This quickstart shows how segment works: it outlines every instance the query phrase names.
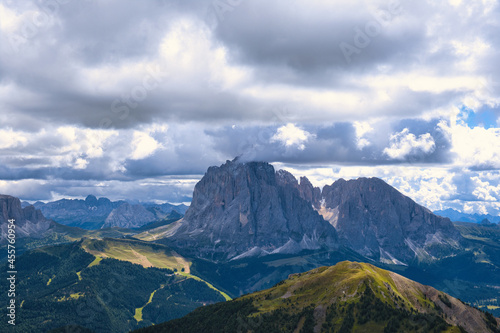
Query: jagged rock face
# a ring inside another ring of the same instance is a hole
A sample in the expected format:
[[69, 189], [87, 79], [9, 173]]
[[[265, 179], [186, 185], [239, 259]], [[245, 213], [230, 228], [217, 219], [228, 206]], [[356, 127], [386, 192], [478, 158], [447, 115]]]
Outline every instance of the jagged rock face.
[[156, 216], [141, 205], [131, 205], [128, 203], [124, 203], [113, 210], [106, 219], [104, 224], [102, 228], [112, 227], [133, 228], [138, 228], [144, 225], [152, 222], [156, 220]]
[[[258, 162], [244, 163], [228, 162], [220, 167], [211, 167], [200, 182], [196, 185], [191, 206], [171, 239], [180, 247], [198, 249], [196, 255], [218, 260], [265, 255], [271, 253], [297, 253], [304, 249], [317, 249], [323, 247], [334, 249], [340, 243], [364, 255], [383, 262], [397, 264], [407, 264], [414, 260], [430, 260], [447, 256], [459, 251], [463, 239], [450, 220], [435, 215], [378, 178], [363, 178], [349, 181], [339, 180], [321, 190], [313, 186], [305, 176], [298, 183], [294, 176], [283, 170], [276, 172], [270, 164]], [[340, 240], [336, 241], [338, 233]]]
[[36, 238], [39, 237], [53, 225], [52, 221], [46, 219], [41, 212], [41, 211], [32, 206], [28, 206], [24, 208], [21, 207], [21, 201], [17, 198], [6, 195], [0, 195], [0, 223], [1, 233], [0, 242], [5, 243], [8, 232], [8, 219], [15, 219], [16, 238], [28, 237], [32, 237]]
[[458, 230], [454, 227], [449, 219], [440, 217], [435, 215], [378, 178], [361, 178], [348, 181], [341, 179], [323, 188], [322, 195], [323, 202], [319, 211], [330, 224], [335, 227], [344, 244], [362, 254], [385, 262], [398, 263], [407, 263], [416, 257], [422, 260], [448, 255], [459, 248], [459, 244], [462, 238]]
[[321, 193], [321, 189], [317, 187], [314, 187], [307, 177], [301, 177], [300, 180], [299, 191], [302, 198], [311, 203], [315, 209], [320, 209], [321, 205], [322, 194]]
[[317, 249], [323, 246], [333, 248], [337, 245], [336, 233], [333, 227], [326, 223], [312, 207], [310, 203], [301, 197], [297, 180], [289, 173], [282, 171], [276, 172], [270, 164], [258, 162], [241, 163], [236, 161], [229, 161], [220, 167], [210, 167], [205, 175], [195, 187], [192, 203], [175, 234], [170, 238], [179, 246], [196, 248], [197, 255], [216, 260], [227, 260], [250, 251], [254, 253], [294, 253], [304, 249]]

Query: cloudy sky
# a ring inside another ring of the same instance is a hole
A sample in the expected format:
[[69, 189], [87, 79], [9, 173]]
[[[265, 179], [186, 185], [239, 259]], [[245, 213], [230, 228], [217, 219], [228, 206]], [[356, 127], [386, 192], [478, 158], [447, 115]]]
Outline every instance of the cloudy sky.
[[28, 1], [0, 0], [0, 192], [35, 201], [83, 197], [90, 193], [115, 199], [154, 200], [176, 202], [189, 202], [193, 187], [208, 167], [240, 155], [247, 160], [265, 160], [298, 176], [307, 175], [318, 187], [342, 177], [379, 176], [420, 203], [432, 209], [454, 208], [466, 212], [500, 214], [500, 3], [490, 0], [409, 1], [313, 0], [189, 0], [126, 1], [122, 0], [66, 0]]

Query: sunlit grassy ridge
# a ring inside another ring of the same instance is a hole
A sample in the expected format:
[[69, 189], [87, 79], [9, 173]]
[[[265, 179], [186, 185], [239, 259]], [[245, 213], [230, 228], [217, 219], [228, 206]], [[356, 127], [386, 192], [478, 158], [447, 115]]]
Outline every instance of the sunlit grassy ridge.
[[500, 226], [487, 226], [475, 223], [463, 222], [455, 222], [454, 225], [460, 232], [462, 236], [468, 239], [479, 241], [485, 244], [497, 247], [500, 247]]
[[57, 303], [58, 302], [61, 302], [78, 299], [81, 297], [84, 297], [84, 293], [79, 292], [77, 293], [73, 293], [68, 296], [70, 297], [63, 296], [59, 298], [56, 298]]
[[226, 301], [229, 301], [233, 299], [226, 293], [216, 288], [210, 283], [196, 276], [186, 273], [182, 272], [177, 274], [185, 276], [188, 278], [193, 278], [194, 280], [203, 282], [210, 288], [218, 292], [224, 297]]
[[88, 267], [91, 267], [97, 265], [101, 262], [102, 258], [101, 256], [96, 256], [95, 260], [91, 263], [90, 263]]
[[182, 223], [182, 219], [173, 223], [148, 230], [134, 236], [135, 238], [146, 241], [155, 241], [155, 240], [167, 237], [174, 233], [179, 227]]
[[423, 285], [392, 272], [378, 268], [370, 264], [344, 261], [334, 266], [317, 268], [301, 274], [291, 274], [288, 278], [269, 289], [246, 295], [232, 301], [199, 308], [183, 318], [144, 329], [137, 332], [196, 332], [200, 331], [221, 332], [246, 331], [253, 332], [414, 332], [461, 332], [461, 327], [470, 332], [495, 332], [497, 324], [496, 319], [468, 306], [460, 301], [431, 287]]
[[[275, 310], [287, 302], [295, 302], [305, 305], [321, 302], [328, 304], [338, 301], [344, 301], [348, 303], [358, 301], [368, 285], [377, 297], [389, 306], [405, 308], [409, 310], [414, 309], [434, 308], [434, 304], [424, 296], [423, 292], [412, 285], [411, 281], [391, 272], [380, 269], [370, 264], [361, 263], [342, 262], [332, 267], [321, 267], [305, 273], [292, 275], [287, 279], [272, 289], [254, 293], [251, 297], [259, 302], [259, 310], [264, 313]], [[398, 288], [404, 284], [404, 288]]]
[[[227, 300], [231, 300], [230, 296], [224, 292], [219, 290], [210, 283], [190, 273], [191, 262], [166, 246], [162, 245], [148, 243], [141, 241], [114, 239], [106, 238], [104, 239], [84, 239], [82, 243], [82, 248], [87, 252], [97, 257], [88, 267], [96, 265], [104, 258], [111, 258], [138, 264], [145, 267], [167, 268], [178, 272], [177, 274], [203, 282], [210, 288], [218, 292]], [[141, 318], [140, 313], [136, 312], [136, 319]], [[143, 311], [140, 307], [137, 311]]]
[[[224, 301], [222, 294], [210, 288], [205, 282], [174, 273], [171, 269], [152, 267], [147, 267], [129, 262], [125, 256], [132, 254], [137, 260], [137, 253], [148, 258], [152, 258], [151, 254], [158, 255], [161, 263], [164, 258], [160, 255], [167, 247], [152, 245], [152, 248], [141, 248], [142, 244], [133, 240], [122, 240], [106, 239], [101, 242], [97, 240], [87, 240], [66, 244], [61, 244], [37, 249], [21, 255], [16, 263], [23, 275], [16, 286], [17, 313], [23, 320], [16, 323], [16, 332], [46, 332], [70, 323], [91, 329], [96, 332], [128, 332], [143, 325], [150, 325], [181, 317], [198, 307]], [[82, 249], [84, 241], [87, 247], [95, 245], [109, 248], [96, 249], [102, 255], [96, 256]], [[183, 270], [189, 269], [189, 262], [180, 258], [170, 260]], [[8, 323], [0, 323], [0, 332], [9, 332]], [[116, 250], [122, 260], [110, 257]], [[3, 272], [2, 279], [8, 278]]]
[[144, 267], [148, 267], [167, 268], [180, 271], [183, 269], [188, 270], [191, 263], [166, 246], [154, 244], [150, 244], [139, 241], [114, 239], [107, 238], [103, 239], [85, 239], [82, 244], [83, 249], [94, 256], [102, 258], [112, 258], [138, 264]]

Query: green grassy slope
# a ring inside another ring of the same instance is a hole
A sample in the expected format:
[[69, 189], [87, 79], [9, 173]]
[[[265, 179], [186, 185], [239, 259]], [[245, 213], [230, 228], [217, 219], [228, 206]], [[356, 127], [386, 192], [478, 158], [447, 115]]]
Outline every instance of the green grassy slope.
[[[0, 321], [0, 332], [44, 332], [64, 326], [85, 327], [96, 332], [126, 332], [136, 328], [180, 317], [203, 305], [225, 301], [224, 297], [201, 281], [174, 274], [173, 270], [165, 268], [146, 267], [123, 260], [118, 260], [107, 257], [97, 257], [85, 251], [84, 247], [99, 244], [97, 240], [86, 240], [73, 243], [40, 248], [26, 253], [18, 258], [17, 263], [18, 276], [16, 301], [18, 306], [16, 327], [7, 327], [6, 321]], [[110, 240], [104, 245], [110, 251], [105, 253], [129, 254], [121, 249], [127, 245], [126, 241]], [[151, 260], [161, 266], [167, 262], [159, 250], [151, 253]], [[7, 304], [7, 293], [1, 293], [0, 302]], [[134, 248], [145, 254], [148, 247], [141, 249], [141, 243]], [[6, 272], [0, 272], [0, 279], [6, 282]], [[138, 308], [142, 313], [141, 318], [135, 317]]]
[[[95, 230], [86, 230], [76, 227], [67, 226], [56, 223], [54, 223], [52, 227], [43, 234], [36, 237], [17, 238], [16, 243], [16, 253], [19, 255], [26, 251], [31, 250], [45, 246], [75, 242], [85, 237], [100, 239], [107, 237], [120, 238], [127, 237], [133, 235], [138, 232], [130, 229], [118, 228], [110, 228]], [[6, 260], [7, 251], [3, 252], [0, 252], [0, 262]]]
[[464, 222], [454, 222], [455, 227], [459, 230], [464, 237], [468, 239], [477, 241], [482, 243], [488, 245], [496, 247], [500, 247], [500, 225], [494, 225], [486, 226], [481, 224]]
[[[305, 251], [297, 255], [272, 255], [259, 258], [247, 258], [233, 261], [218, 263], [202, 259], [192, 259], [191, 272], [196, 275], [222, 288], [232, 297], [236, 297], [248, 293], [268, 288], [280, 281], [287, 278], [292, 273], [304, 272], [322, 266], [333, 265], [341, 261], [347, 260], [358, 261], [365, 261], [369, 260], [349, 249], [342, 248], [337, 251]], [[179, 253], [183, 254], [182, 249], [178, 249]]]
[[166, 268], [172, 270], [178, 275], [193, 279], [204, 283], [210, 288], [221, 294], [226, 301], [232, 299], [228, 294], [220, 290], [210, 283], [195, 275], [191, 274], [191, 260], [182, 256], [167, 246], [136, 240], [130, 240], [105, 238], [103, 239], [84, 239], [82, 243], [82, 247], [87, 252], [99, 258], [112, 258], [137, 264], [147, 267]]
[[494, 332], [499, 325], [494, 318], [468, 306], [456, 299], [433, 288], [422, 285], [396, 274], [365, 263], [342, 262], [334, 266], [318, 268], [301, 274], [294, 274], [270, 289], [243, 296], [233, 301], [200, 308], [183, 318], [139, 330], [136, 332], [235, 332], [239, 331], [250, 332], [310, 332], [314, 331], [331, 332], [460, 332], [459, 325], [471, 332]]
[[87, 252], [95, 256], [103, 258], [113, 258], [119, 260], [128, 261], [146, 267], [168, 268], [168, 269], [181, 271], [182, 269], [189, 270], [190, 262], [166, 246], [134, 240], [118, 239], [107, 238], [101, 239], [89, 239], [85, 238], [82, 243], [82, 248]]

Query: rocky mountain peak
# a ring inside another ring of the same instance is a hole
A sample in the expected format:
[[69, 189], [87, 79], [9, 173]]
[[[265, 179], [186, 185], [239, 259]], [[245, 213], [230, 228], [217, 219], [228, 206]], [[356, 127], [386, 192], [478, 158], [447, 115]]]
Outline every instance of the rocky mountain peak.
[[7, 195], [0, 195], [0, 222], [1, 234], [0, 241], [5, 243], [8, 232], [8, 219], [15, 219], [16, 231], [16, 237], [38, 237], [52, 226], [53, 222], [44, 218], [40, 210], [35, 209], [32, 205], [22, 208], [21, 201], [17, 198]]
[[282, 186], [288, 186], [292, 187], [296, 189], [299, 189], [299, 184], [296, 178], [289, 172], [285, 170], [279, 170], [277, 171], [276, 172], [276, 178], [278, 183]]
[[480, 225], [487, 226], [495, 226], [495, 224], [491, 222], [490, 221], [490, 220], [486, 218], [484, 219], [480, 222]]
[[388, 263], [405, 265], [414, 260], [425, 261], [450, 255], [460, 250], [463, 239], [449, 219], [437, 216], [401, 193], [379, 178], [361, 178], [353, 180], [340, 179], [320, 190], [305, 177], [300, 177], [300, 182], [290, 173], [284, 170], [275, 171], [272, 165], [262, 162], [242, 162], [234, 159], [218, 167], [211, 167], [195, 187], [192, 203], [171, 239], [179, 246], [197, 248], [197, 255], [219, 260], [275, 253], [297, 253], [304, 249], [334, 248], [338, 246], [337, 235], [341, 244], [352, 249], [365, 256]]
[[462, 237], [449, 219], [440, 217], [435, 215], [427, 209], [419, 205], [379, 178], [360, 178], [355, 180], [338, 180], [331, 185], [324, 187], [322, 193], [323, 204], [319, 211], [328, 222], [334, 226], [346, 245], [365, 255], [386, 262], [404, 264], [416, 258], [424, 260], [451, 254], [454, 250], [458, 249]]
[[195, 187], [192, 202], [179, 228], [170, 239], [183, 247], [196, 247], [198, 255], [215, 259], [228, 259], [252, 253], [294, 253], [306, 249], [317, 249], [327, 244], [333, 248], [336, 244], [336, 232], [329, 224], [325, 222], [306, 200], [301, 197], [297, 180], [287, 171], [275, 171], [272, 165], [262, 162], [252, 162], [242, 163], [238, 160], [228, 161], [220, 167], [210, 167], [205, 175]]
[[111, 200], [107, 198], [102, 197], [97, 200], [97, 205], [101, 206], [106, 205], [110, 205], [112, 204]]
[[89, 206], [97, 206], [98, 202], [98, 199], [93, 195], [88, 195], [85, 200], [85, 203]]
[[300, 178], [300, 180], [299, 189], [301, 197], [312, 204], [315, 209], [320, 209], [321, 203], [321, 189], [318, 187], [314, 187], [307, 177], [304, 176]]
[[131, 228], [138, 228], [152, 222], [156, 219], [154, 214], [149, 211], [141, 205], [131, 205], [125, 202], [118, 207], [112, 210], [106, 219], [104, 224], [102, 228], [114, 227]]

